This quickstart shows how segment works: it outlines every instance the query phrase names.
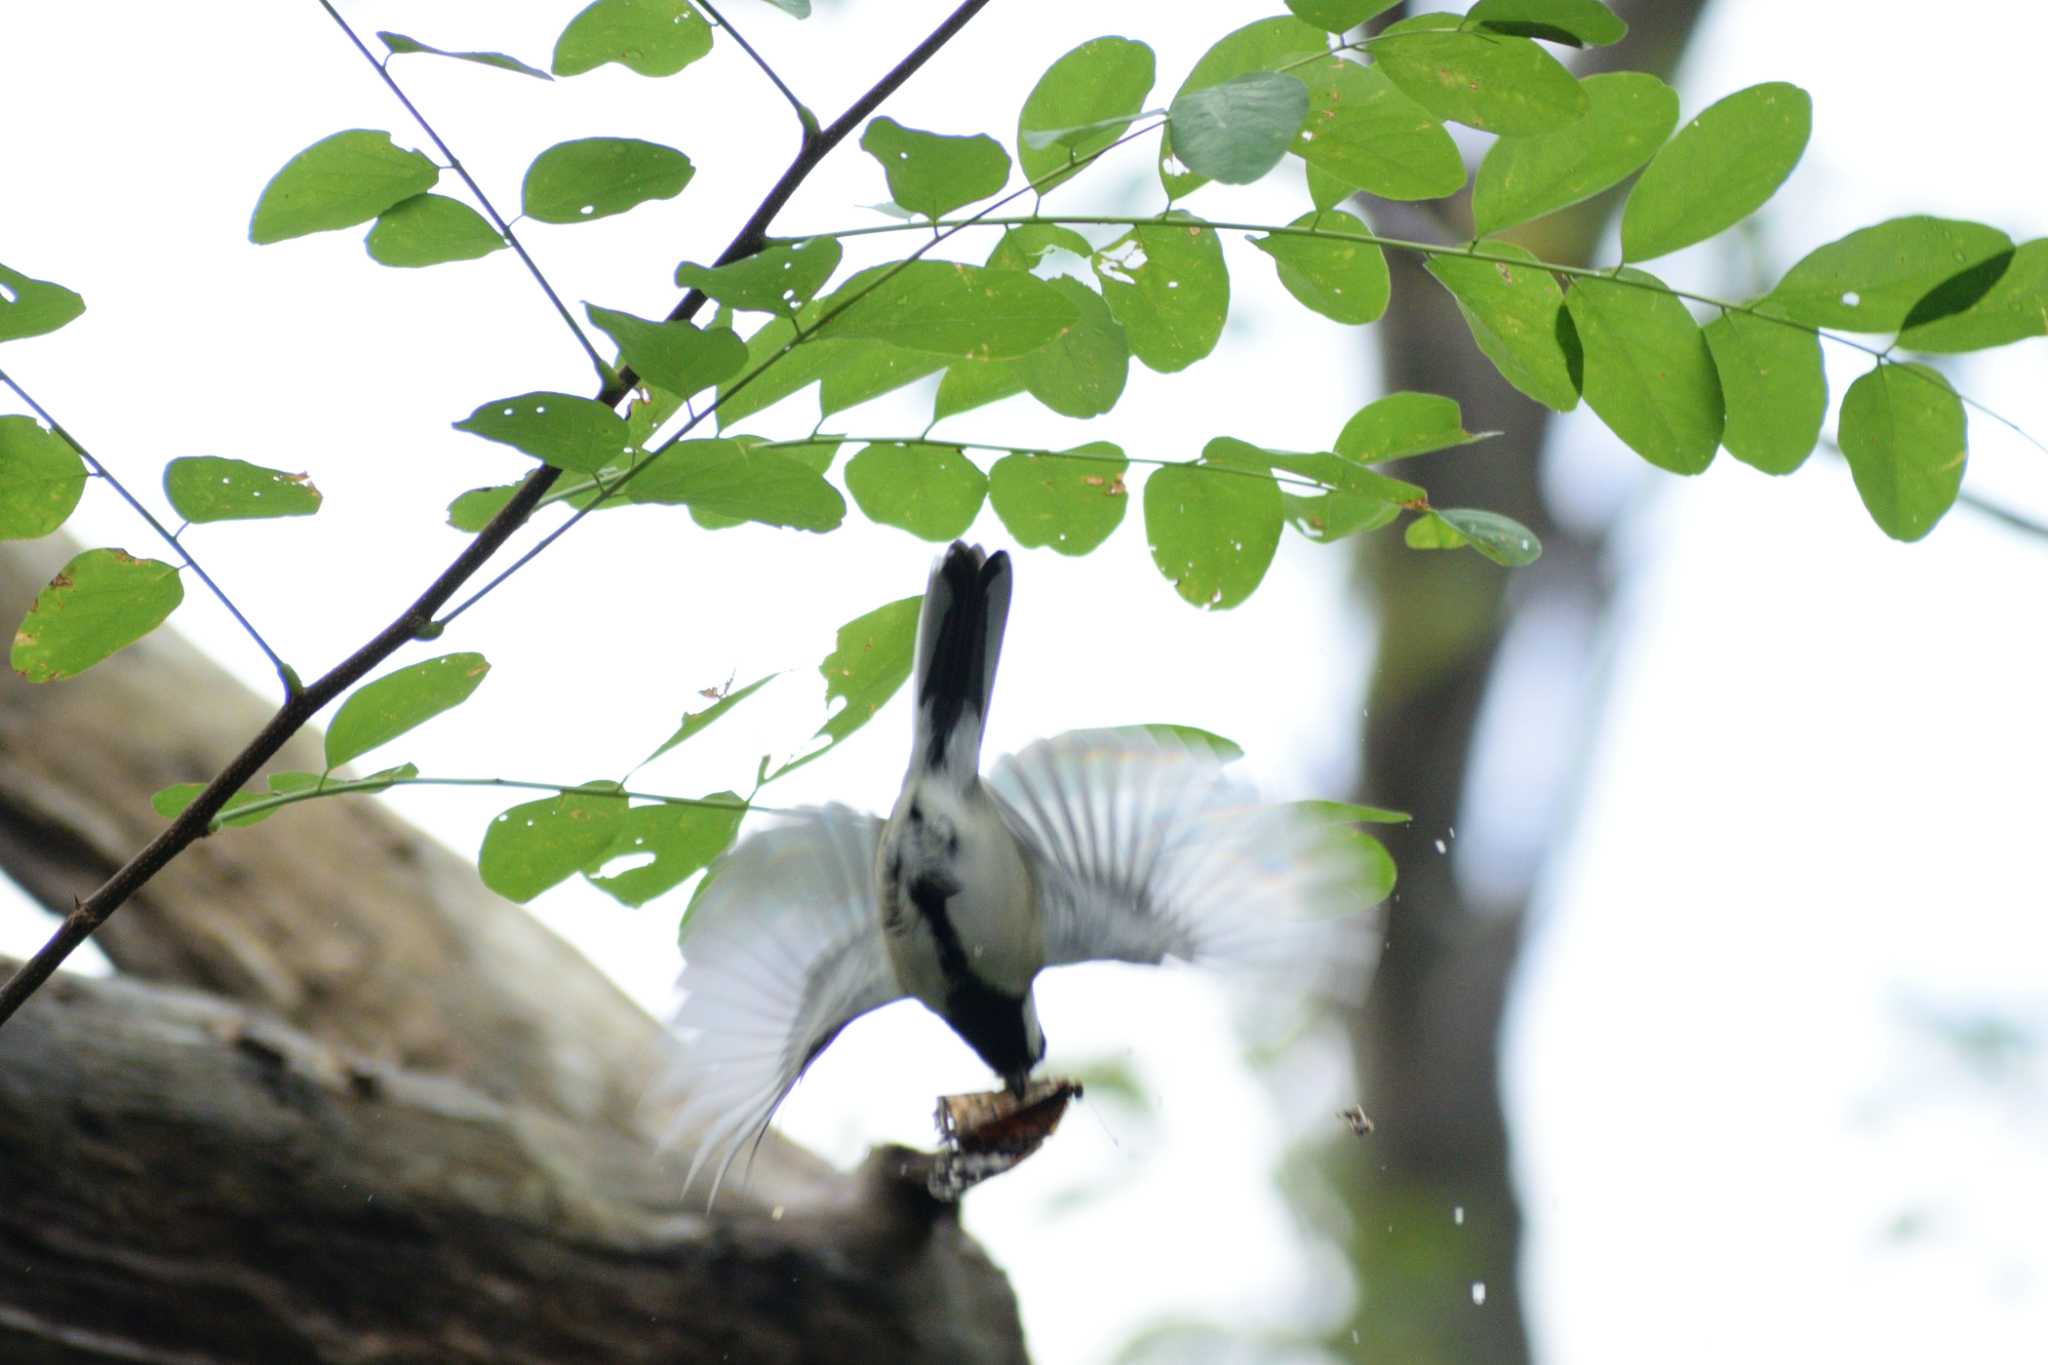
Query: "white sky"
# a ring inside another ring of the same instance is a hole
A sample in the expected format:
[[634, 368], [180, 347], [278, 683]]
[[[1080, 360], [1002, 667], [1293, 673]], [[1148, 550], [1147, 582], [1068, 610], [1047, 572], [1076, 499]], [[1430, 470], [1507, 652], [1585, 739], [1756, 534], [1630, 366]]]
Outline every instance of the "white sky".
[[[2017, 1358], [2048, 1335], [2043, 1078], [2038, 1060], [1986, 1081], [1927, 1025], [1991, 1010], [2043, 1025], [2041, 897], [2027, 860], [2043, 744], [2029, 723], [2037, 634], [2013, 623], [2048, 552], [1958, 511], [1921, 547], [1894, 547], [1869, 526], [1834, 461], [1773, 484], [1727, 460], [1690, 485], [1646, 473], [1591, 420], [1564, 426], [1573, 498], [1637, 501], [1622, 616], [1601, 641], [1527, 645], [1528, 672], [1491, 725], [1504, 799], [1472, 811], [1455, 851], [1483, 879], [1527, 855], [1527, 807], [1553, 760], [1515, 718], [1553, 715], [1593, 649], [1613, 708], [1585, 771], [1587, 804], [1552, 876], [1510, 1020], [1510, 1098], [1532, 1228], [1528, 1295], [1548, 1358], [1566, 1360]], [[383, 622], [457, 550], [441, 509], [461, 489], [517, 476], [525, 461], [447, 428], [480, 401], [533, 388], [588, 389], [587, 367], [510, 256], [416, 273], [374, 267], [348, 232], [256, 249], [243, 236], [257, 190], [294, 151], [342, 127], [410, 129], [361, 61], [311, 2], [212, 6], [201, 25], [169, 6], [8, 6], [0, 262], [82, 291], [92, 311], [60, 334], [7, 348], [9, 370], [141, 493], [172, 455], [223, 454], [310, 472], [329, 500], [313, 520], [199, 529], [187, 542], [303, 674], [323, 669]], [[1346, 1101], [1341, 1063], [1309, 1054], [1264, 1083], [1247, 1071], [1227, 1002], [1190, 975], [1093, 968], [1048, 976], [1039, 995], [1056, 1063], [1127, 1060], [1147, 1089], [1147, 1110], [1091, 1102], [1039, 1158], [969, 1200], [969, 1222], [1015, 1279], [1040, 1359], [1097, 1361], [1161, 1314], [1304, 1328], [1344, 1312], [1344, 1274], [1294, 1225], [1264, 1172], [1283, 1144]], [[578, 780], [630, 767], [713, 685], [783, 667], [792, 674], [646, 776], [680, 793], [743, 783], [761, 751], [797, 748], [821, 718], [817, 665], [840, 622], [919, 587], [933, 548], [859, 519], [828, 538], [747, 527], [707, 538], [677, 514], [633, 509], [592, 519], [427, 650], [481, 648], [497, 667], [471, 703], [389, 751], [431, 773]], [[1213, 617], [1184, 608], [1152, 569], [1135, 517], [1093, 558], [1023, 555], [990, 751], [1070, 726], [1171, 718], [1233, 735], [1277, 796], [1347, 791], [1369, 637], [1344, 589], [1348, 558], [1292, 539], [1249, 606]], [[1680, 83], [1687, 112], [1755, 80], [1796, 79], [1815, 94], [1815, 144], [1754, 241], [1777, 268], [1841, 232], [1903, 211], [1944, 211], [2039, 236], [2044, 212], [2025, 164], [2047, 18], [2032, 5], [1841, 3], [1722, 0]], [[599, 223], [521, 232], [565, 297], [658, 315], [675, 260], [711, 258], [790, 152], [788, 115], [729, 50], [667, 82], [606, 71], [555, 85], [419, 57], [394, 69], [503, 206], [531, 154], [561, 138], [618, 132], [675, 143], [699, 166], [683, 196]], [[1277, 296], [1265, 258], [1233, 242], [1233, 316], [1223, 352], [1178, 381], [1139, 369], [1113, 418], [1074, 424], [1016, 400], [940, 430], [1060, 444], [1110, 436], [1135, 455], [1183, 459], [1218, 432], [1300, 449], [1324, 445], [1369, 389], [1357, 338]], [[1022, 92], [1066, 45], [1098, 30], [1143, 38], [1158, 50], [1162, 101], [1209, 40], [1266, 8], [1152, 4], [995, 6], [886, 110], [906, 125], [1011, 138]], [[845, 1161], [878, 1138], [925, 1139], [932, 1096], [986, 1082], [971, 1053], [911, 1006], [851, 1029], [785, 1109], [785, 1128]], [[943, 12], [941, 3], [848, 4], [800, 26], [752, 0], [728, 0], [732, 15], [825, 119]], [[578, 886], [535, 907], [651, 1003], [672, 977], [674, 901], [631, 913]], [[572, 5], [348, 5], [362, 32], [391, 26], [438, 45], [503, 48], [540, 65]], [[902, 764], [902, 706], [770, 798], [887, 804]], [[849, 145], [777, 223], [784, 232], [864, 224], [886, 191], [873, 161]], [[1958, 372], [1967, 391], [2044, 435], [2040, 343]], [[2040, 453], [1975, 416], [1970, 487], [2041, 508]], [[420, 790], [388, 799], [455, 847], [472, 851], [497, 799]], [[192, 591], [177, 623], [260, 689], [275, 685], [223, 613]], [[1052, 207], [1155, 207], [1150, 148], [1134, 148], [1097, 189], [1063, 190]], [[1286, 221], [1302, 200], [1293, 167], [1252, 190], [1204, 189], [1197, 211]], [[95, 494], [73, 524], [99, 542], [158, 552], [113, 499]], [[928, 387], [833, 421], [878, 436], [919, 428]], [[1710, 248], [1658, 265], [1665, 278], [1723, 288], [1730, 260]], [[750, 429], [799, 431], [813, 409], [802, 398]]]

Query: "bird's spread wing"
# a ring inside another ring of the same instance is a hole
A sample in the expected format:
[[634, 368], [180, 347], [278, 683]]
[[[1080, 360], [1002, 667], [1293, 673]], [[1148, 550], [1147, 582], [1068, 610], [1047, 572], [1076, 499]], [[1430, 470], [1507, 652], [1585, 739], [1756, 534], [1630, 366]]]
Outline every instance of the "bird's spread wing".
[[1281, 972], [1304, 985], [1341, 996], [1361, 995], [1377, 952], [1378, 925], [1365, 909], [1356, 856], [1331, 837], [1331, 829], [1290, 806], [1262, 804], [1248, 785], [1228, 775], [1216, 754], [1162, 731], [1078, 731], [1033, 744], [996, 764], [987, 782], [1032, 856], [1041, 884], [1047, 966], [1102, 958], [1152, 964], [1171, 957], [1219, 967]]
[[881, 821], [837, 804], [798, 812], [782, 824], [748, 837], [718, 863], [684, 926], [673, 1061], [649, 1100], [667, 1111], [666, 1137], [698, 1144], [686, 1186], [708, 1162], [713, 1169], [712, 1198], [740, 1148], [759, 1137], [808, 1064], [849, 1021], [901, 996], [881, 936], [873, 884]]

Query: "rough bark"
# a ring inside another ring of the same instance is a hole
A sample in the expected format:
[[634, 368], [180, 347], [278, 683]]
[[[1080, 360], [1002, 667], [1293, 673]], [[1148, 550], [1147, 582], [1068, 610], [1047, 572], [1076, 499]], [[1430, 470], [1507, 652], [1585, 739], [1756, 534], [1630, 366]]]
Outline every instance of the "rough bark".
[[[1383, 832], [1401, 872], [1385, 948], [1357, 1038], [1361, 1087], [1378, 1131], [1357, 1149], [1346, 1178], [1353, 1193], [1354, 1249], [1365, 1289], [1353, 1327], [1374, 1358], [1509, 1365], [1530, 1358], [1517, 1274], [1521, 1227], [1500, 1090], [1500, 1031], [1507, 986], [1520, 948], [1526, 885], [1505, 904], [1473, 905], [1458, 877], [1454, 843], [1477, 727], [1507, 630], [1519, 613], [1536, 607], [1588, 623], [1603, 613], [1612, 588], [1600, 571], [1604, 535], [1559, 523], [1545, 502], [1541, 466], [1550, 413], [1509, 388], [1479, 352], [1449, 299], [1412, 256], [1390, 253], [1395, 288], [1377, 339], [1384, 387], [1443, 393], [1461, 402], [1467, 429], [1502, 432], [1487, 444], [1425, 459], [1416, 472], [1438, 506], [1479, 506], [1512, 515], [1539, 534], [1545, 554], [1532, 568], [1505, 572], [1472, 554], [1417, 554], [1386, 534], [1366, 539], [1361, 554], [1377, 628], [1374, 672], [1367, 691], [1362, 799], [1411, 811], [1413, 824]], [[1670, 75], [1706, 0], [1641, 0], [1614, 6], [1632, 26], [1627, 42], [1589, 55], [1579, 73], [1622, 67]], [[1613, 192], [1512, 235], [1544, 258], [1577, 264], [1590, 258], [1620, 198]], [[1468, 234], [1407, 205], [1374, 203], [1369, 212], [1381, 231], [1449, 243]], [[1558, 713], [1584, 720], [1591, 708], [1566, 705]]]
[[[884, 1163], [849, 1179], [771, 1134], [746, 1189], [723, 1194], [715, 1221], [681, 1203], [681, 1169], [639, 1134], [639, 1103], [662, 1041], [658, 1025], [567, 944], [481, 886], [472, 867], [361, 797], [313, 803], [193, 846], [109, 922], [98, 941], [129, 980], [101, 983], [60, 976], [0, 1033], [0, 1360], [1022, 1360], [1021, 1330], [1006, 1281], [959, 1232], [955, 1220]], [[171, 633], [161, 632], [67, 683], [40, 687], [0, 677], [0, 869], [53, 910], [86, 892], [162, 825], [147, 797], [162, 785], [208, 776], [271, 710]], [[16, 618], [73, 548], [55, 540], [0, 547], [0, 614]], [[279, 766], [320, 768], [318, 735], [301, 736]]]

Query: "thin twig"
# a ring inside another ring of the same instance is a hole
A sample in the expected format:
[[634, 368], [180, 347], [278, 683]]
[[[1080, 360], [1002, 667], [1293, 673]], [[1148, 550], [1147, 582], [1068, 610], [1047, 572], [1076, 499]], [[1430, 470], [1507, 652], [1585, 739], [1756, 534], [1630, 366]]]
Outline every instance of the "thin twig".
[[801, 102], [779, 75], [733, 25], [707, 0], [697, 0], [697, 6], [710, 16], [711, 20], [724, 30], [763, 73], [795, 111], [807, 138], [817, 131], [815, 115]]
[[329, 0], [317, 0], [375, 71], [394, 96], [421, 128], [481, 205], [494, 226], [516, 253], [587, 355], [601, 378], [609, 374], [608, 366], [510, 226], [463, 164], [433, 126], [417, 108], [390, 74], [387, 64], [379, 60]]
[[[509, 502], [404, 612], [342, 663], [293, 696], [169, 826], [66, 915], [48, 941], [0, 987], [0, 1028], [36, 992], [58, 966], [134, 893], [193, 842], [206, 834], [215, 815], [312, 716], [406, 643], [432, 627], [434, 613], [479, 570], [525, 520], [561, 473], [553, 466], [536, 468]], [[989, 0], [965, 0], [930, 36], [885, 75], [833, 128], [811, 139], [721, 257], [722, 263], [758, 250], [775, 213], [822, 158], [855, 123], [934, 55]], [[616, 402], [633, 387], [627, 376], [605, 387], [603, 401]]]
[[540, 791], [608, 799], [651, 801], [665, 805], [777, 815], [795, 815], [795, 809], [757, 805], [746, 800], [679, 796], [628, 789], [607, 783], [562, 783], [504, 778], [400, 776], [348, 781], [344, 780], [296, 791], [272, 793], [221, 812], [212, 823], [213, 831], [302, 802], [358, 794], [374, 795], [399, 786], [477, 787]]
[[0, 382], [13, 391], [41, 422], [69, 445], [90, 467], [93, 474], [102, 479], [177, 553], [262, 652], [275, 670], [288, 697], [298, 689], [299, 683], [294, 673], [275, 652], [262, 634], [235, 604], [190, 551], [114, 474], [45, 409], [7, 372], [0, 370]]

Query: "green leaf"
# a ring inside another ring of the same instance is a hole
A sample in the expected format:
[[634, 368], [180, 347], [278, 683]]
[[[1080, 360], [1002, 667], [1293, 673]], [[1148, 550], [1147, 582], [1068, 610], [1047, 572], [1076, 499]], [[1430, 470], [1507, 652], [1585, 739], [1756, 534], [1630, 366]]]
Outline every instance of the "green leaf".
[[1358, 908], [1378, 903], [1390, 894], [1396, 883], [1396, 864], [1379, 839], [1354, 827], [1359, 823], [1407, 823], [1410, 817], [1404, 813], [1373, 807], [1326, 801], [1302, 801], [1293, 803], [1291, 808], [1318, 826], [1333, 851], [1352, 860]]
[[397, 204], [435, 186], [440, 172], [424, 154], [395, 147], [386, 131], [352, 130], [325, 137], [294, 156], [266, 185], [253, 214], [249, 233], [252, 243], [268, 244], [316, 232], [350, 227], [371, 220]]
[[1715, 366], [1700, 328], [1682, 301], [1666, 292], [1661, 282], [1645, 272], [1625, 268], [1617, 279], [1578, 278], [1566, 301], [1583, 350], [1583, 391], [1586, 401], [1624, 443], [1654, 465], [1676, 474], [1695, 475], [1707, 469], [1718, 447], [1724, 420], [1723, 399]]
[[88, 473], [82, 458], [68, 440], [25, 415], [0, 416], [0, 539], [28, 539], [50, 534], [61, 526], [79, 503]]
[[1393, 7], [1400, 0], [1287, 0], [1287, 8], [1301, 19], [1327, 32], [1344, 33], [1362, 24], [1367, 20]]
[[820, 358], [822, 374], [818, 397], [822, 417], [850, 408], [935, 372], [944, 366], [946, 356], [870, 340], [827, 341]]
[[80, 295], [60, 285], [31, 278], [0, 264], [0, 342], [21, 339], [55, 331], [82, 314], [85, 306]]
[[1352, 187], [1385, 198], [1408, 201], [1451, 195], [1465, 185], [1465, 162], [1446, 128], [1424, 108], [1399, 90], [1381, 70], [1333, 56], [1295, 71], [1311, 91], [1310, 113], [1292, 149], [1312, 167]]
[[1443, 508], [1434, 510], [1434, 515], [1458, 534], [1464, 542], [1487, 559], [1504, 567], [1522, 567], [1535, 562], [1541, 553], [1541, 546], [1534, 534], [1520, 523], [1503, 515], [1482, 509], [1460, 508]]
[[455, 261], [480, 258], [510, 245], [481, 215], [464, 203], [442, 195], [422, 194], [406, 199], [381, 213], [364, 241], [369, 255], [380, 264], [401, 268], [415, 268]]
[[1372, 46], [1375, 65], [1401, 90], [1437, 117], [1505, 135], [1541, 134], [1567, 127], [1585, 118], [1589, 99], [1567, 69], [1530, 39], [1457, 27], [1461, 20], [1456, 15], [1424, 14], [1388, 26]]
[[711, 51], [714, 37], [708, 21], [685, 0], [596, 0], [572, 19], [558, 39], [551, 62], [555, 75], [576, 76], [613, 61], [642, 76], [664, 77], [676, 74]]
[[1374, 806], [1324, 800], [1309, 800], [1295, 803], [1300, 808], [1327, 821], [1384, 824], [1409, 824], [1413, 817], [1409, 812]]
[[324, 761], [330, 771], [408, 732], [429, 719], [466, 701], [483, 679], [491, 667], [480, 653], [466, 652], [445, 655], [395, 670], [358, 688], [344, 700], [326, 730]]
[[[1978, 298], [2009, 265], [2014, 247], [2006, 232], [1978, 223], [1918, 215], [1896, 218], [1851, 233], [1808, 254], [1771, 290], [1767, 301], [1797, 322], [1864, 333], [1896, 331], [1928, 296], [1949, 281], [1961, 278], [1966, 285], [1979, 281]], [[1961, 312], [1974, 299], [1959, 299], [1951, 312]]]
[[305, 474], [294, 474], [224, 457], [182, 457], [168, 462], [162, 479], [166, 496], [180, 517], [193, 524], [227, 520], [306, 516], [318, 512], [323, 497]]
[[1177, 210], [1157, 223], [1134, 227], [1092, 256], [1091, 264], [1111, 313], [1125, 330], [1133, 354], [1148, 367], [1161, 372], [1176, 372], [1209, 354], [1221, 336], [1229, 305], [1229, 282], [1219, 240], [1213, 230]]
[[986, 361], [957, 361], [948, 367], [942, 376], [933, 401], [933, 422], [1024, 392], [1023, 363], [1021, 359]]
[[118, 549], [94, 549], [77, 554], [41, 592], [13, 638], [10, 665], [29, 682], [40, 683], [74, 676], [148, 634], [165, 620], [184, 597], [177, 567], [157, 561], [137, 559]]
[[1172, 723], [1140, 723], [1095, 728], [1075, 733], [1101, 737], [1107, 739], [1121, 737], [1154, 739], [1195, 752], [1205, 754], [1223, 764], [1233, 763], [1243, 758], [1244, 752], [1241, 746], [1228, 738], [1199, 727]]
[[1011, 162], [1001, 143], [986, 135], [950, 136], [907, 128], [885, 116], [870, 121], [859, 145], [882, 165], [894, 203], [932, 219], [1000, 192], [1008, 180]]
[[1478, 0], [1467, 13], [1467, 19], [1492, 30], [1579, 47], [1611, 45], [1624, 37], [1629, 27], [1599, 0]]
[[1941, 374], [1925, 365], [1882, 363], [1856, 380], [1844, 396], [1838, 422], [1838, 443], [1848, 461], [1857, 491], [1871, 517], [1887, 535], [1906, 543], [1924, 538], [1954, 502], [1960, 489], [1966, 461], [1966, 420], [1964, 407]]
[[710, 298], [733, 309], [791, 315], [813, 300], [840, 263], [843, 251], [836, 238], [822, 237], [772, 243], [753, 255], [726, 265], [708, 267], [684, 261], [676, 270], [677, 285], [698, 290]]
[[1694, 118], [1650, 161], [1623, 207], [1621, 230], [1624, 259], [1646, 261], [1704, 240], [1741, 221], [1765, 203], [1790, 174], [1802, 154], [1811, 131], [1811, 100], [1805, 91], [1790, 83], [1774, 82], [1752, 86], [1723, 98]]
[[[1372, 242], [1275, 234], [1251, 239], [1253, 244], [1274, 259], [1279, 278], [1288, 293], [1305, 306], [1341, 324], [1360, 325], [1376, 321], [1386, 310], [1390, 291], [1390, 277], [1382, 250]], [[1365, 235], [1369, 227], [1356, 216], [1337, 210], [1302, 214], [1288, 226]]]
[[998, 460], [989, 473], [989, 498], [1000, 520], [1019, 544], [1027, 548], [1050, 547], [1062, 555], [1083, 556], [1100, 546], [1122, 521], [1129, 500], [1124, 478], [1129, 462], [1120, 448], [1108, 442], [1090, 442], [1063, 453], [1009, 454]]
[[540, 153], [529, 166], [522, 184], [522, 212], [538, 221], [560, 224], [586, 222], [621, 213], [649, 201], [676, 197], [692, 178], [695, 169], [687, 156], [672, 147], [630, 138], [596, 137], [561, 142]]
[[1335, 442], [1335, 452], [1348, 459], [1367, 464], [1398, 459], [1463, 445], [1483, 438], [1463, 429], [1461, 409], [1454, 399], [1422, 392], [1401, 391], [1383, 396], [1359, 409], [1346, 423]]
[[1097, 417], [1113, 409], [1125, 387], [1132, 350], [1123, 325], [1117, 321], [1103, 297], [1076, 279], [1062, 277], [1047, 282], [1073, 307], [1076, 320], [1052, 341], [1016, 359], [1026, 389], [1042, 404], [1059, 415], [1075, 418]]
[[482, 530], [510, 500], [523, 481], [468, 490], [451, 500], [447, 512], [447, 524], [452, 528], [465, 533], [474, 533]]
[[624, 822], [630, 807], [614, 783], [602, 782], [571, 792], [515, 806], [496, 816], [486, 830], [478, 858], [478, 872], [491, 891], [521, 904], [587, 867], [610, 848]]
[[1727, 312], [1703, 328], [1725, 398], [1726, 418], [1720, 441], [1734, 457], [1770, 475], [1788, 474], [1800, 466], [1815, 447], [1827, 409], [1827, 387], [1819, 338], [1807, 329], [1744, 313]]
[[393, 55], [418, 54], [435, 55], [548, 80], [553, 79], [547, 73], [503, 53], [479, 51], [452, 51], [432, 46], [401, 34], [380, 30], [376, 35]]
[[610, 408], [593, 400], [562, 393], [542, 391], [482, 403], [468, 418], [454, 424], [456, 428], [514, 448], [563, 469], [595, 473], [630, 452], [625, 422]]
[[1249, 184], [1270, 172], [1289, 148], [1308, 113], [1308, 94], [1301, 81], [1290, 73], [1254, 72], [1178, 96], [1167, 110], [1177, 156], [1195, 173], [1224, 183]]
[[722, 431], [818, 381], [838, 347], [809, 336], [800, 341], [789, 318], [774, 318], [747, 339], [747, 362], [740, 375], [720, 388], [715, 416]]
[[[1208, 90], [1249, 74], [1276, 71], [1327, 51], [1328, 39], [1323, 31], [1290, 16], [1277, 16], [1248, 23], [1215, 43], [1193, 67], [1175, 95], [1176, 104], [1196, 92]], [[1172, 117], [1162, 130], [1159, 154], [1159, 174], [1169, 199], [1178, 199], [1207, 183], [1207, 177], [1183, 165], [1175, 150]], [[1293, 140], [1291, 132], [1282, 150]]]
[[1902, 347], [1925, 352], [1964, 352], [1995, 347], [2048, 333], [2048, 239], [2036, 239], [2015, 247], [2001, 274], [1977, 297], [1961, 310], [1926, 316], [1916, 307], [1897, 339]]
[[[679, 885], [718, 857], [735, 839], [747, 805], [735, 792], [710, 793], [704, 801], [719, 804], [661, 803], [631, 807], [615, 822], [611, 843], [582, 869], [591, 884], [626, 906], [638, 907]], [[647, 862], [606, 875], [605, 869], [623, 859], [649, 858]]]
[[1039, 264], [1047, 253], [1056, 249], [1065, 251], [1084, 261], [1093, 253], [1093, 246], [1074, 229], [1056, 223], [1029, 222], [1007, 225], [987, 261], [990, 268], [1030, 270]]
[[[1034, 85], [1020, 112], [1018, 128], [1019, 166], [1041, 195], [1071, 176], [1070, 163], [1085, 160], [1117, 140], [1142, 108], [1155, 77], [1154, 54], [1147, 45], [1120, 37], [1100, 37], [1079, 45], [1055, 61]], [[1068, 130], [1046, 145], [1034, 145], [1033, 133]]]
[[1578, 203], [1616, 184], [1645, 164], [1670, 136], [1679, 114], [1677, 93], [1655, 77], [1641, 72], [1617, 72], [1588, 77], [1581, 83], [1590, 103], [1586, 118], [1554, 133], [1499, 139], [1488, 152], [1474, 180], [1472, 200], [1475, 232], [1482, 237]]
[[820, 532], [835, 529], [845, 517], [845, 502], [837, 490], [806, 464], [773, 447], [748, 449], [730, 438], [679, 442], [625, 486], [625, 497], [636, 503], [681, 504], [722, 517]]
[[1352, 195], [1354, 189], [1344, 181], [1315, 165], [1304, 161], [1305, 180], [1312, 204], [1316, 209], [1326, 211], [1341, 204]]
[[776, 677], [780, 676], [780, 672], [769, 674], [736, 690], [729, 691], [717, 696], [712, 705], [701, 711], [687, 713], [683, 716], [677, 729], [637, 766], [644, 767], [704, 730]]
[[1282, 489], [1282, 507], [1288, 522], [1300, 534], [1314, 543], [1330, 543], [1352, 535], [1379, 530], [1394, 521], [1399, 515], [1399, 507], [1383, 500], [1343, 491], [1306, 495]]
[[1431, 257], [1426, 268], [1453, 295], [1477, 345], [1511, 385], [1534, 400], [1557, 411], [1569, 411], [1578, 403], [1576, 340], [1571, 334], [1563, 294], [1552, 275], [1525, 248], [1488, 238], [1475, 245], [1493, 255], [1510, 258], [1509, 263], [1443, 254]]
[[1465, 536], [1432, 509], [1424, 513], [1408, 524], [1404, 532], [1404, 541], [1409, 548], [1421, 550], [1449, 550], [1467, 547], [1470, 543]]
[[1052, 340], [1075, 321], [1074, 305], [1048, 283], [1024, 272], [990, 269], [950, 261], [916, 260], [875, 267], [858, 274], [818, 305], [819, 312], [830, 317], [817, 325], [824, 339], [868, 339], [911, 350], [967, 359], [1005, 358], [1024, 354]]
[[1280, 490], [1269, 477], [1232, 472], [1234, 467], [1209, 463], [1205, 449], [1203, 462], [1163, 466], [1148, 476], [1143, 494], [1147, 536], [1155, 564], [1184, 600], [1205, 609], [1228, 609], [1244, 601], [1257, 588], [1273, 558], [1284, 518]]
[[852, 458], [845, 471], [846, 486], [865, 515], [876, 522], [899, 528], [928, 541], [946, 542], [966, 532], [980, 510], [989, 483], [980, 470], [953, 447], [920, 443], [890, 443], [867, 445]]
[[655, 321], [586, 303], [584, 309], [592, 322], [607, 333], [618, 346], [622, 360], [639, 375], [674, 396], [686, 398], [739, 374], [747, 360], [747, 347], [729, 327], [701, 330], [684, 320]]
[[836, 698], [843, 698], [846, 704], [831, 715], [816, 733], [828, 742], [785, 763], [764, 780], [770, 783], [818, 759], [868, 722], [910, 676], [921, 598], [915, 596], [895, 601], [846, 623], [837, 633], [834, 651], [820, 663], [819, 672], [825, 678], [827, 706]]

